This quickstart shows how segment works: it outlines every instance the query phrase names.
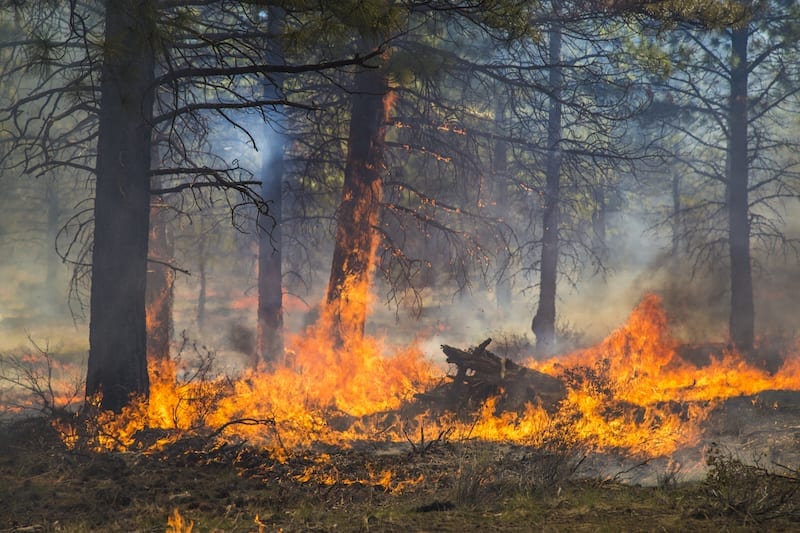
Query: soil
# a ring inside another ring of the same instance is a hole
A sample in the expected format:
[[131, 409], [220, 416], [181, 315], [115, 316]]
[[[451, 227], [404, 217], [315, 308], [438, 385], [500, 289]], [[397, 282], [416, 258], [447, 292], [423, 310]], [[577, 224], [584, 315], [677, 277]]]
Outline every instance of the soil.
[[[470, 441], [414, 443], [357, 442], [348, 448], [323, 447], [282, 457], [238, 443], [205, 440], [197, 437], [182, 439], [154, 453], [98, 453], [66, 449], [46, 418], [34, 417], [4, 422], [0, 430], [0, 531], [182, 531], [191, 522], [194, 531], [594, 531], [800, 531], [800, 485], [797, 468], [800, 463], [800, 433], [787, 424], [772, 432], [786, 413], [752, 400], [732, 404], [717, 418], [751, 416], [759, 409], [766, 426], [743, 435], [753, 446], [762, 447], [794, 466], [777, 476], [739, 462], [738, 456], [718, 454], [713, 476], [688, 479], [667, 461], [637, 462], [632, 457], [586, 457], [569, 450], [536, 450], [521, 446]], [[741, 440], [741, 428], [719, 422], [711, 430], [719, 440]], [[648, 468], [659, 472], [651, 486], [638, 485], [646, 476], [631, 474]], [[702, 459], [702, 449], [689, 453]]]

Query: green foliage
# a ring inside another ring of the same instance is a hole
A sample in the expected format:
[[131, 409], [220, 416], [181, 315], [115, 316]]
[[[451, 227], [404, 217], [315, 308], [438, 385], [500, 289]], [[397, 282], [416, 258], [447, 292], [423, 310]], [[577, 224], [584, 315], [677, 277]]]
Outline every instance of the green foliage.
[[390, 73], [395, 84], [406, 87], [413, 85], [415, 81], [430, 82], [442, 82], [446, 75], [447, 64], [443, 55], [437, 54], [431, 54], [421, 58], [410, 50], [398, 49], [391, 56], [387, 64], [387, 69]]
[[663, 80], [668, 78], [673, 73], [674, 67], [674, 63], [668, 52], [651, 39], [628, 34], [627, 39], [627, 51], [645, 72], [654, 75]]
[[527, 38], [537, 40], [541, 39], [541, 30], [532, 23], [536, 13], [541, 7], [540, 1], [528, 2], [509, 0], [490, 0], [475, 2], [477, 18], [490, 30], [501, 30], [506, 40], [513, 41]]
[[330, 4], [330, 8], [340, 22], [348, 27], [353, 29], [363, 37], [369, 40], [381, 40], [401, 30], [405, 24], [408, 12], [402, 4], [383, 0], [344, 0]]
[[659, 0], [655, 1], [645, 1], [629, 3], [621, 2], [623, 11], [627, 5], [631, 12], [642, 14], [663, 25], [665, 29], [674, 28], [676, 24], [686, 22], [709, 28], [722, 28], [743, 23], [751, 15], [749, 11], [749, 3], [738, 0]]

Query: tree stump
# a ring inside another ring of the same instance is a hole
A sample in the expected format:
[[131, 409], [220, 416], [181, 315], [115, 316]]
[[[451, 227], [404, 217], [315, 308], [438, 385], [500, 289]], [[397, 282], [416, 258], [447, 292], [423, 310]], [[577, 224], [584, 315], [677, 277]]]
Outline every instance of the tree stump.
[[552, 412], [566, 395], [566, 388], [560, 380], [540, 372], [521, 366], [506, 358], [502, 358], [487, 350], [492, 339], [487, 339], [474, 349], [465, 350], [442, 344], [442, 349], [447, 357], [447, 362], [456, 366], [456, 374], [448, 377], [449, 381], [417, 397], [424, 403], [429, 403], [431, 408], [439, 408], [463, 414], [474, 412], [490, 397], [499, 397], [497, 407], [500, 411], [512, 411], [521, 412], [528, 403], [535, 405], [539, 404]]

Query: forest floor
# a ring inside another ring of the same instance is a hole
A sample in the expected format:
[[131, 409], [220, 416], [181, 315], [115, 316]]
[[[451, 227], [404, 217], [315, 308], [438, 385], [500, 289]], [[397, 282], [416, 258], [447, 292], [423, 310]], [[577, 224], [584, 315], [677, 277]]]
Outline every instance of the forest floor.
[[[140, 532], [187, 531], [191, 523], [195, 532], [308, 531], [455, 531], [800, 531], [800, 394], [778, 392], [731, 400], [709, 420], [703, 442], [679, 456], [646, 461], [632, 457], [585, 453], [567, 448], [544, 451], [519, 445], [452, 439], [398, 443], [354, 442], [347, 448], [325, 446], [281, 456], [257, 448], [196, 437], [183, 439], [152, 452], [97, 452], [67, 448], [45, 416], [13, 417], [2, 405], [7, 399], [0, 390], [0, 523], [0, 532]], [[0, 321], [0, 353], [43, 336], [28, 324], [41, 322], [52, 338], [67, 339], [56, 347], [40, 341], [42, 352], [52, 349], [68, 366], [58, 372], [84, 368], [85, 334], [69, 324], [56, 331], [43, 320], [21, 321], [22, 310], [11, 309]], [[216, 346], [231, 336], [226, 325], [241, 322], [239, 315], [218, 313]], [[484, 327], [465, 332], [452, 333], [456, 338], [472, 337]], [[242, 364], [232, 355], [222, 360], [234, 368]], [[434, 338], [431, 353], [447, 338]]]
[[[4, 422], [0, 428], [0, 532], [75, 531], [189, 531], [184, 527], [193, 523], [193, 531], [599, 531], [796, 531], [800, 529], [800, 486], [796, 470], [774, 475], [762, 467], [746, 465], [735, 456], [719, 452], [703, 454], [708, 468], [702, 477], [684, 478], [680, 470], [663, 462], [655, 482], [646, 487], [632, 482], [624, 475], [647, 463], [586, 475], [586, 464], [598, 465], [597, 458], [579, 457], [568, 451], [546, 453], [521, 446], [469, 441], [392, 444], [358, 443], [347, 449], [329, 447], [281, 458], [243, 445], [221, 444], [196, 438], [181, 440], [153, 453], [96, 453], [66, 449], [46, 418], [34, 417]], [[800, 453], [800, 434], [788, 433], [783, 444]]]

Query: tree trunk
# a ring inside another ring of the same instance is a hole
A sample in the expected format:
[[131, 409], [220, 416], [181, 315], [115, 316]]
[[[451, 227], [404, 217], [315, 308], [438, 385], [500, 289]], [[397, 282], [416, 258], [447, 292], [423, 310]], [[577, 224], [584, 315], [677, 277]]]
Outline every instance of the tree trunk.
[[200, 217], [198, 241], [197, 246], [198, 275], [199, 281], [197, 303], [197, 311], [196, 320], [198, 328], [201, 332], [204, 330], [206, 321], [207, 280], [207, 266], [208, 258], [206, 238], [206, 232], [202, 217]]
[[[508, 142], [504, 139], [498, 138], [494, 144], [493, 165], [493, 189], [492, 200], [493, 204], [492, 215], [498, 218], [503, 218], [504, 212], [508, 207]], [[498, 268], [497, 278], [495, 286], [496, 298], [496, 303], [498, 310], [510, 309], [512, 305], [512, 289], [510, 273], [512, 259], [505, 241], [501, 235], [496, 235], [494, 240], [499, 245], [495, 252]], [[505, 104], [502, 98], [498, 98], [495, 110], [495, 123], [499, 135], [506, 135]], [[496, 231], [502, 231], [498, 227]]]
[[[547, 353], [554, 347], [555, 335], [556, 309], [555, 305], [559, 249], [560, 189], [560, 177], [562, 158], [560, 143], [562, 132], [562, 105], [560, 99], [562, 78], [561, 71], [561, 40], [562, 34], [560, 22], [554, 21], [549, 32], [549, 86], [551, 93], [548, 121], [548, 146], [544, 201], [542, 248], [538, 307], [532, 322], [532, 330], [537, 340], [537, 350], [541, 353]], [[559, 11], [554, 3], [555, 12]]]
[[729, 124], [727, 194], [729, 227], [728, 232], [731, 278], [730, 340], [737, 349], [746, 353], [753, 348], [755, 318], [751, 267], [748, 192], [748, 61], [747, 53], [748, 27], [732, 30], [732, 55]]
[[371, 275], [378, 238], [373, 228], [378, 224], [380, 203], [382, 199], [382, 176], [384, 169], [383, 155], [387, 116], [392, 104], [392, 96], [389, 90], [387, 77], [383, 68], [370, 68], [355, 73], [347, 158], [341, 203], [338, 211], [334, 250], [329, 282], [327, 290], [325, 311], [332, 322], [331, 332], [338, 345], [351, 336], [358, 338], [363, 336], [365, 327]]
[[166, 207], [161, 197], [155, 197], [151, 204], [150, 220], [149, 251], [150, 260], [147, 273], [146, 298], [147, 339], [147, 353], [150, 358], [157, 359], [170, 359], [170, 346], [173, 329], [172, 313], [173, 309], [173, 291], [175, 274], [173, 269], [169, 266], [174, 259], [172, 242], [169, 237], [166, 218], [167, 214]]
[[[282, 264], [282, 244], [281, 240], [283, 167], [284, 148], [286, 141], [284, 133], [285, 125], [284, 117], [277, 112], [268, 113], [271, 122], [265, 128], [266, 143], [263, 148], [261, 178], [262, 182], [261, 195], [268, 206], [271, 223], [269, 228], [259, 227], [258, 312], [257, 345], [258, 358], [267, 362], [278, 361], [283, 353]], [[280, 32], [285, 14], [282, 9], [271, 6], [268, 10], [268, 33], [271, 39], [267, 44], [266, 60], [271, 64], [279, 64], [284, 62], [279, 42], [275, 37]], [[284, 76], [273, 76], [264, 87], [264, 99], [279, 99]]]
[[105, 2], [105, 31], [106, 38], [101, 76], [101, 95], [97, 155], [92, 262], [92, 283], [90, 299], [90, 345], [86, 383], [86, 396], [102, 393], [101, 408], [119, 412], [135, 393], [147, 395], [149, 391], [146, 352], [145, 290], [146, 282], [150, 200], [149, 189], [151, 130], [154, 70], [153, 48], [155, 16], [155, 2], [151, 0]]

